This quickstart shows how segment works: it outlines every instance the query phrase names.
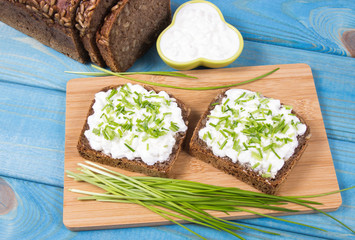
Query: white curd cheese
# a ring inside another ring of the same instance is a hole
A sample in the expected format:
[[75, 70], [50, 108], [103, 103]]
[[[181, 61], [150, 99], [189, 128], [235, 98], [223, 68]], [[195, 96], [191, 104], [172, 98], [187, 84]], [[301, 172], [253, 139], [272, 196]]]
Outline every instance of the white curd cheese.
[[306, 127], [292, 112], [292, 107], [281, 105], [279, 100], [263, 97], [257, 93], [240, 89], [232, 89], [225, 92], [225, 96], [220, 104], [218, 104], [211, 110], [205, 127], [199, 131], [199, 138], [203, 139], [212, 150], [215, 155], [221, 157], [229, 157], [234, 163], [238, 162], [243, 165], [252, 169], [264, 177], [269, 177], [274, 178], [277, 173], [283, 166], [286, 160], [290, 158], [293, 154], [298, 145], [297, 136], [305, 134]]
[[224, 60], [229, 58], [236, 54], [240, 45], [237, 33], [233, 30], [223, 21], [215, 8], [206, 3], [192, 3], [186, 5], [180, 9], [175, 18], [175, 24], [165, 32], [160, 41], [160, 47], [163, 54], [168, 58], [174, 61], [181, 62], [185, 62], [197, 59], [198, 58], [205, 58], [211, 60]]
[[182, 116], [182, 111], [178, 106], [176, 100], [163, 91], [156, 93], [153, 91], [148, 91], [140, 85], [133, 85], [129, 83], [125, 85], [105, 92], [98, 92], [95, 96], [95, 102], [93, 106], [94, 113], [88, 117], [88, 121], [89, 129], [84, 133], [92, 148], [114, 158], [123, 158], [132, 159], [139, 158], [148, 165], [152, 165], [159, 161], [162, 162], [168, 160], [176, 141], [175, 137], [178, 132], [185, 132], [187, 128]]

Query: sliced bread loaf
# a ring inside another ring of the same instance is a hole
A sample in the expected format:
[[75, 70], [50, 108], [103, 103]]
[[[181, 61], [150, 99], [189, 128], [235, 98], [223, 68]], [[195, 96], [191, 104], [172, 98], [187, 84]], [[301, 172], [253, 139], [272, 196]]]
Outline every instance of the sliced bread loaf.
[[78, 143], [77, 148], [81, 156], [89, 160], [116, 167], [153, 176], [164, 177], [168, 177], [170, 171], [180, 152], [187, 129], [189, 110], [183, 103], [172, 96], [163, 91], [159, 92], [155, 92], [152, 88], [128, 84], [126, 85], [106, 87], [96, 94], [88, 112], [87, 119], [82, 130]]
[[170, 0], [152, 0], [148, 1], [138, 0], [124, 0], [119, 2], [111, 9], [111, 13], [107, 15], [101, 28], [97, 33], [97, 41], [98, 47], [103, 58], [112, 71], [120, 72], [125, 71], [132, 66], [136, 59], [143, 55], [152, 45], [162, 30], [167, 27], [171, 20]]
[[293, 111], [291, 107], [282, 105], [279, 100], [266, 98], [257, 93], [239, 89], [230, 89], [217, 96], [211, 103], [199, 121], [190, 142], [190, 153], [199, 159], [211, 164], [215, 167], [251, 185], [264, 193], [275, 194], [303, 153], [310, 137], [310, 129], [302, 118]]
[[81, 62], [84, 62], [88, 60], [88, 56], [80, 40], [78, 30], [74, 27], [76, 10], [79, 4], [80, 0], [0, 0], [0, 20], [10, 26], [18, 30], [48, 46], [72, 58]]

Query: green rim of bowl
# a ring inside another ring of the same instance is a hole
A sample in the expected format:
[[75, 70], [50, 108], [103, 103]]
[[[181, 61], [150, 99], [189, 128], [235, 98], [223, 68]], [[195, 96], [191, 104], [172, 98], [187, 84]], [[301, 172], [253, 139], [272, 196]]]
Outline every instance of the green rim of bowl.
[[[207, 1], [201, 0], [193, 0], [183, 4], [179, 7], [177, 9], [174, 15], [171, 23], [159, 36], [156, 43], [156, 47], [159, 55], [164, 62], [171, 67], [178, 70], [189, 70], [195, 68], [199, 66], [203, 66], [213, 68], [218, 68], [226, 66], [230, 64], [236, 60], [240, 55], [243, 49], [244, 45], [243, 38], [241, 34], [236, 28], [225, 21], [224, 17], [219, 8], [212, 3]], [[178, 12], [185, 6], [189, 4], [193, 4], [194, 3], [204, 3], [208, 4], [213, 7], [217, 11], [220, 16], [222, 21], [230, 28], [237, 33], [239, 41], [239, 46], [238, 50], [232, 57], [222, 60], [212, 60], [205, 58], [197, 58], [193, 60], [184, 62], [180, 62], [174, 61], [166, 57], [162, 52], [160, 48], [160, 42], [162, 37], [168, 29], [174, 26], [176, 17]]]

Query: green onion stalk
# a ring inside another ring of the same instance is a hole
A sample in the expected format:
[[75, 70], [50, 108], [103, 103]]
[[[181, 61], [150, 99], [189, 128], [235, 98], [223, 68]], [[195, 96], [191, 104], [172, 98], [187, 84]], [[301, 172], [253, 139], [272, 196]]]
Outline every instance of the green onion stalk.
[[134, 75], [138, 74], [149, 75], [157, 75], [162, 76], [179, 77], [196, 79], [198, 77], [191, 76], [183, 73], [177, 72], [158, 71], [146, 72], [113, 72], [104, 68], [94, 65], [90, 65], [101, 72], [84, 72], [64, 71], [67, 73], [82, 75], [89, 76], [115, 76], [144, 84], [156, 86], [176, 89], [191, 90], [198, 91], [209, 90], [213, 90], [227, 88], [234, 87], [249, 83], [263, 78], [279, 70], [279, 68], [276, 68], [264, 74], [258, 76], [251, 79], [240, 82], [233, 84], [218, 86], [196, 87], [185, 87], [181, 86], [171, 85], [160, 83], [147, 81], [131, 77], [126, 75]]
[[83, 194], [88, 196], [79, 197], [78, 200], [90, 200], [110, 202], [137, 204], [180, 226], [190, 232], [203, 239], [207, 239], [174, 219], [177, 219], [221, 231], [227, 232], [240, 239], [245, 239], [237, 232], [246, 228], [274, 235], [280, 235], [274, 232], [260, 229], [233, 221], [229, 221], [212, 215], [207, 211], [215, 211], [227, 213], [231, 212], [245, 212], [272, 219], [303, 226], [322, 231], [327, 231], [322, 228], [269, 215], [258, 212], [257, 209], [264, 209], [285, 212], [297, 212], [299, 211], [287, 208], [288, 203], [297, 204], [318, 212], [334, 220], [350, 231], [355, 235], [355, 231], [337, 219], [321, 210], [313, 206], [322, 204], [308, 199], [337, 193], [355, 188], [355, 186], [346, 189], [320, 194], [305, 196], [278, 196], [244, 190], [233, 187], [225, 187], [206, 184], [185, 180], [140, 176], [131, 177], [109, 169], [89, 161], [85, 161], [86, 164], [78, 163], [80, 167], [80, 173], [75, 173], [70, 171], [66, 171], [68, 177], [75, 179], [77, 181], [83, 181], [98, 187], [105, 191], [101, 192], [94, 192], [75, 189], [69, 189], [69, 191]]

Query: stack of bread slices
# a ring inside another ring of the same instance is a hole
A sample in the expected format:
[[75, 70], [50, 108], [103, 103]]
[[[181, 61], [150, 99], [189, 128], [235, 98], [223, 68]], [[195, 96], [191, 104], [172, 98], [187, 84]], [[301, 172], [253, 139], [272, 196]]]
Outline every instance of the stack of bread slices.
[[138, 58], [144, 54], [155, 41], [160, 32], [166, 28], [171, 20], [170, 0], [46, 0], [0, 0], [0, 21], [36, 39], [42, 43], [74, 59], [84, 63], [90, 60], [100, 66], [108, 66], [114, 71], [126, 71]]

